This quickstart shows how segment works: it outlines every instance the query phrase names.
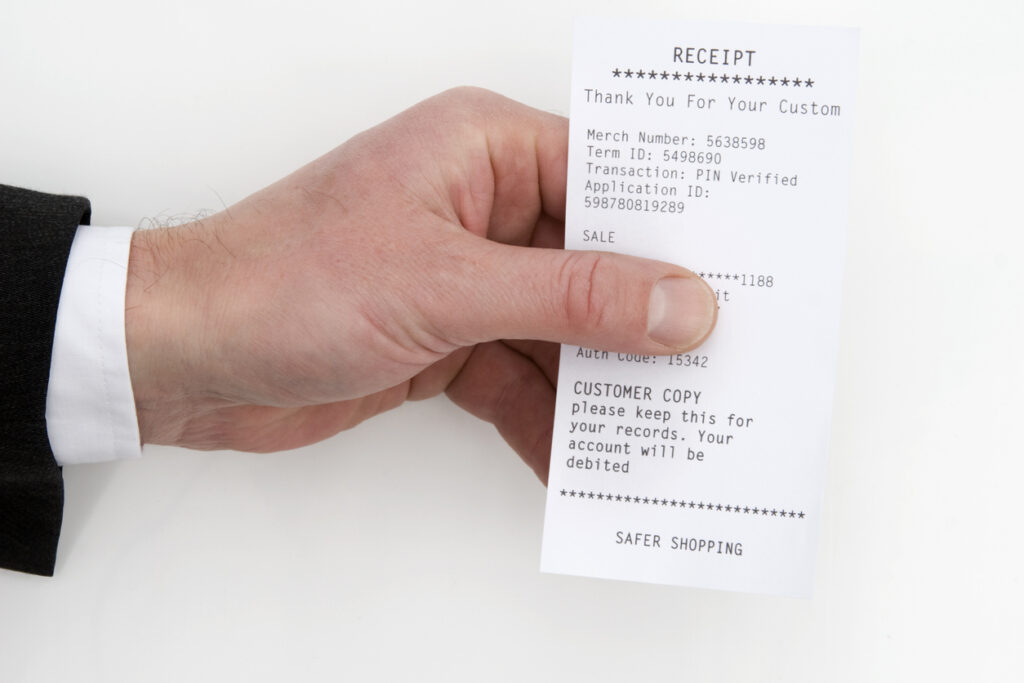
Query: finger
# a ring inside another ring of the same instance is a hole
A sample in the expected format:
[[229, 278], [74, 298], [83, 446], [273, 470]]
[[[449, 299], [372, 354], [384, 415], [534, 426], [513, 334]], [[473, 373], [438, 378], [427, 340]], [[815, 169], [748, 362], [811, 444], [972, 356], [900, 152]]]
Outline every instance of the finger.
[[434, 293], [436, 301], [459, 301], [457, 306], [434, 307], [431, 316], [437, 326], [463, 345], [498, 339], [535, 339], [572, 344], [613, 351], [658, 354], [686, 351], [699, 345], [710, 333], [717, 318], [717, 304], [713, 290], [692, 272], [672, 264], [605, 252], [569, 251], [500, 245], [466, 234], [463, 239], [468, 253], [459, 259], [459, 277], [447, 281], [456, 288]]
[[499, 342], [492, 342], [477, 346], [458, 375], [447, 388], [446, 393], [454, 403], [475, 416], [495, 425], [499, 433], [545, 484], [548, 476], [555, 399], [555, 391], [538, 367], [525, 357]]
[[534, 227], [529, 246], [540, 248], [545, 248], [560, 249], [564, 248], [564, 225], [563, 221], [549, 217], [545, 214], [539, 218], [535, 227]]
[[560, 351], [559, 345], [549, 342], [530, 340], [506, 339], [503, 343], [526, 357], [539, 367], [553, 387], [557, 387], [557, 379]]
[[505, 120], [492, 125], [488, 132], [488, 148], [494, 181], [494, 192], [487, 235], [490, 239], [500, 242], [519, 245], [529, 244], [535, 227], [544, 219], [564, 220], [566, 188], [568, 120], [512, 102], [509, 106], [512, 111]]
[[417, 120], [429, 122], [436, 131], [426, 137], [442, 145], [437, 154], [445, 160], [444, 167], [450, 183], [449, 191], [451, 204], [461, 224], [472, 232], [502, 243], [521, 245], [529, 244], [534, 228], [541, 217], [564, 220], [568, 139], [568, 122], [566, 118], [538, 110], [492, 92], [476, 88], [456, 88], [429, 99], [417, 107]]
[[457, 349], [442, 359], [429, 366], [411, 379], [407, 400], [421, 400], [433, 397], [443, 392], [464, 366], [472, 351], [471, 346]]

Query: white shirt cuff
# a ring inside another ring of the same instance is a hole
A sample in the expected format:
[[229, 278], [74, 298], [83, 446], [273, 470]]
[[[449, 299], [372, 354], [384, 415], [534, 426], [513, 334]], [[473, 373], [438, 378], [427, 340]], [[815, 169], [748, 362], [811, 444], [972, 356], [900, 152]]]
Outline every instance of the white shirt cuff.
[[58, 465], [65, 465], [139, 457], [142, 451], [128, 365], [125, 332], [125, 295], [132, 228], [79, 226], [70, 251], [58, 308], [46, 405], [46, 421], [50, 445]]

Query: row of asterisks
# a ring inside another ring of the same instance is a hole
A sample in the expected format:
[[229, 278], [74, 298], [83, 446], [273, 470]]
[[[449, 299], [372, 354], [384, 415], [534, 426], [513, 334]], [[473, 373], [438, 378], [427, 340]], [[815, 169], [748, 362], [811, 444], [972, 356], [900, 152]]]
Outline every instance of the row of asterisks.
[[737, 274], [727, 274], [706, 272], [700, 272], [699, 275], [702, 279], [724, 279], [728, 280], [731, 279], [735, 280], [739, 280], [741, 276]]
[[698, 275], [704, 279], [710, 279], [741, 280], [742, 276], [738, 274], [719, 273], [709, 272], [699, 272]]
[[618, 502], [633, 503], [705, 510], [730, 512], [765, 516], [797, 518], [803, 519], [806, 513], [802, 512], [734, 505], [727, 504], [707, 503], [700, 501], [690, 501], [652, 497], [645, 497], [587, 491], [566, 490], [562, 489], [559, 494], [563, 497], [603, 500]]
[[721, 75], [688, 72], [684, 74], [679, 72], [633, 70], [629, 69], [623, 70], [616, 68], [611, 71], [614, 78], [631, 78], [655, 80], [681, 80], [685, 81], [733, 83], [740, 84], [775, 85], [801, 87], [813, 87], [814, 81], [808, 77], [804, 79], [783, 77], [747, 76], [721, 74]]

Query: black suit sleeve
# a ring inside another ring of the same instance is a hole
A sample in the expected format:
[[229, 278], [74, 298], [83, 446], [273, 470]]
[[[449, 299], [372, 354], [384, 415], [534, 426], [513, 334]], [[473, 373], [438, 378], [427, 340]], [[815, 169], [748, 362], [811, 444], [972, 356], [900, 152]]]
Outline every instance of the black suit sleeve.
[[61, 471], [55, 461], [48, 441], [45, 419], [45, 406], [55, 322], [65, 267], [76, 227], [89, 222], [90, 206], [85, 198], [51, 195], [0, 185], [0, 567], [49, 576], [53, 574], [63, 509], [63, 485]]

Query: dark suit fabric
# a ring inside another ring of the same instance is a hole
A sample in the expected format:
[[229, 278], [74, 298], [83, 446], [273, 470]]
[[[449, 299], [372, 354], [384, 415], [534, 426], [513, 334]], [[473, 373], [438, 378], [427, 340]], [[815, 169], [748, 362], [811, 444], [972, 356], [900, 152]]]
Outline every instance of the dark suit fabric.
[[42, 575], [52, 575], [63, 513], [63, 485], [61, 471], [55, 461], [46, 435], [45, 408], [54, 328], [65, 267], [77, 225], [89, 223], [90, 205], [85, 198], [51, 195], [0, 185], [0, 567]]

